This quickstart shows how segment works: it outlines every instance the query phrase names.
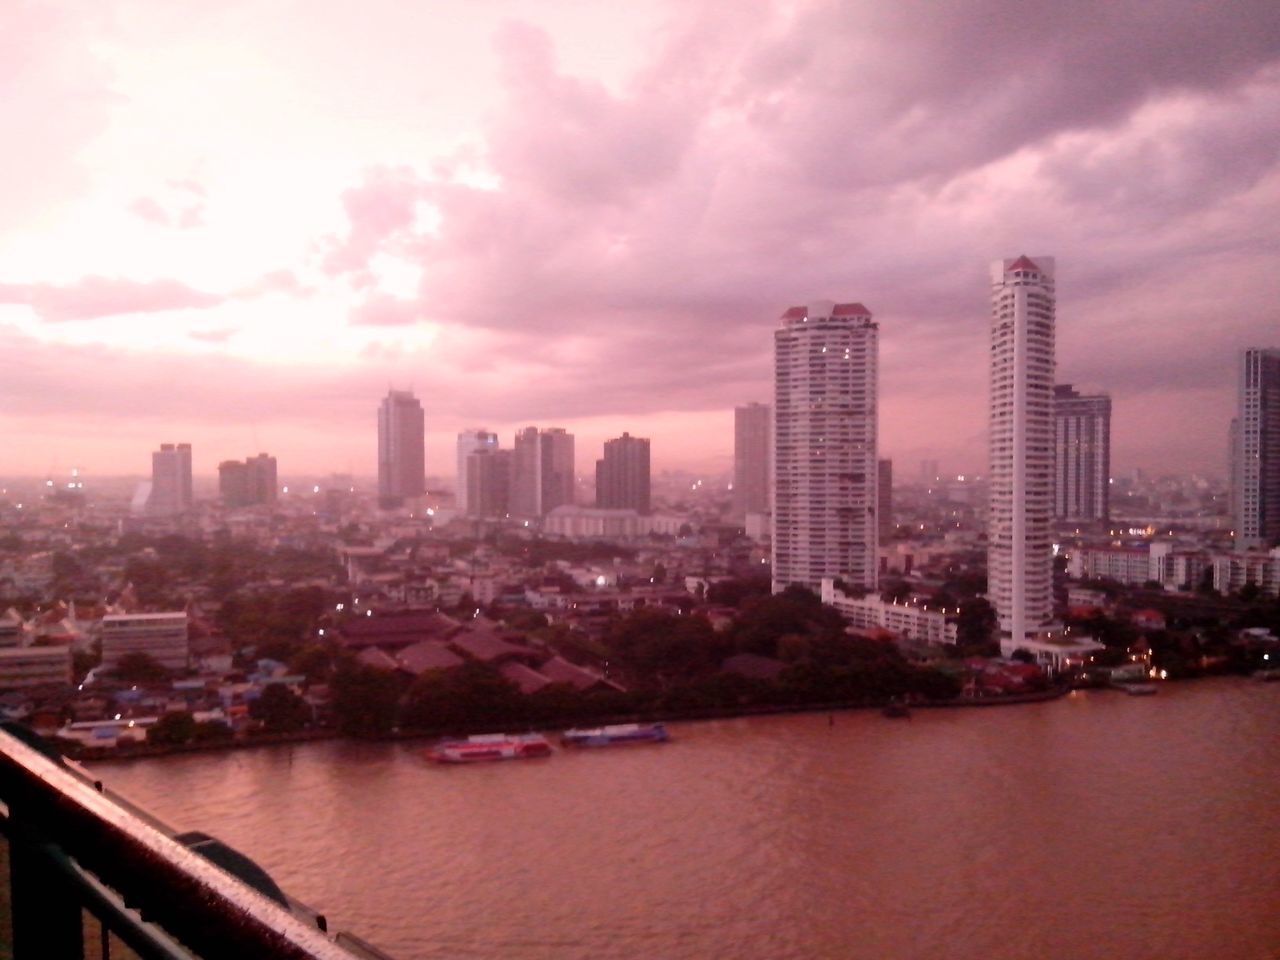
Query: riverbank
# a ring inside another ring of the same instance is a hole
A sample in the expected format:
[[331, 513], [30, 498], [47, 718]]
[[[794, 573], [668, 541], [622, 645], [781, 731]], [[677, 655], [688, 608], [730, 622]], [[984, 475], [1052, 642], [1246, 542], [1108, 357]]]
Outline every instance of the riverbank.
[[[263, 733], [223, 740], [174, 744], [141, 743], [109, 748], [86, 748], [63, 742], [57, 743], [64, 755], [78, 762], [99, 764], [104, 762], [142, 759], [180, 754], [206, 753], [338, 739], [362, 740], [367, 742], [420, 740], [463, 735], [458, 729], [396, 729], [385, 735], [371, 738], [350, 736], [333, 727], [318, 727], [286, 733]], [[775, 715], [881, 710], [889, 704], [886, 700], [871, 701], [833, 701], [824, 703], [687, 708], [679, 710], [650, 711], [643, 714], [613, 714], [545, 721], [538, 726], [549, 729], [631, 723], [699, 721]], [[1025, 705], [1055, 700], [1070, 692], [1070, 686], [1057, 686], [1044, 691], [978, 698], [957, 698], [952, 700], [911, 702], [910, 708], [947, 709]], [[525, 724], [495, 723], [468, 726], [465, 735], [506, 732]]]

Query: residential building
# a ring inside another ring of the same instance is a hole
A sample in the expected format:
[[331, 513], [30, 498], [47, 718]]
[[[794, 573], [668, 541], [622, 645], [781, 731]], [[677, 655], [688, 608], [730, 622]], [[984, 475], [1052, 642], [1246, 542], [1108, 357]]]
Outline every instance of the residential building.
[[824, 578], [841, 579], [857, 587], [875, 589], [877, 577], [877, 397], [878, 327], [863, 304], [822, 301], [787, 309], [775, 334], [774, 469], [774, 526], [772, 544], [772, 579], [775, 593], [794, 583], [818, 591]]
[[240, 507], [275, 503], [277, 499], [277, 463], [275, 458], [263, 453], [243, 461], [225, 461], [219, 464], [219, 492], [224, 505], [231, 507]]
[[735, 409], [735, 423], [733, 517], [736, 521], [744, 522], [748, 514], [767, 514], [770, 509], [771, 445], [772, 408], [766, 404], [753, 402]]
[[1006, 655], [1034, 640], [1053, 625], [1051, 520], [1053, 511], [1055, 271], [1054, 257], [1020, 258], [995, 261], [991, 267], [991, 348], [989, 437], [990, 449], [988, 539], [988, 597], [997, 612], [1001, 649]]
[[101, 622], [102, 664], [108, 670], [115, 669], [126, 655], [137, 653], [146, 653], [166, 669], [179, 671], [188, 669], [189, 663], [188, 616], [184, 611], [173, 612], [110, 614], [103, 617]]
[[832, 579], [824, 579], [821, 584], [821, 597], [824, 603], [831, 605], [854, 627], [863, 629], [874, 628], [889, 630], [904, 640], [934, 644], [955, 645], [958, 637], [958, 608], [931, 607], [910, 601], [897, 602], [884, 600], [874, 593], [861, 597], [851, 596], [843, 592]]
[[458, 434], [456, 444], [457, 470], [455, 486], [455, 509], [459, 515], [473, 515], [470, 506], [470, 481], [468, 473], [468, 459], [472, 453], [483, 451], [495, 451], [499, 449], [498, 435], [483, 429], [471, 429]]
[[627, 539], [648, 535], [653, 529], [651, 519], [634, 509], [624, 509], [562, 505], [549, 512], [544, 519], [544, 533], [571, 538]]
[[559, 506], [574, 503], [574, 436], [561, 428], [540, 430], [536, 427], [527, 427], [515, 435], [511, 468], [510, 512], [514, 516], [529, 518], [540, 518]]
[[72, 681], [72, 648], [65, 645], [44, 646], [0, 647], [0, 690], [13, 690], [45, 685], [58, 685], [69, 686]]
[[605, 509], [633, 509], [644, 515], [651, 511], [650, 439], [632, 437], [625, 432], [621, 437], [605, 441], [602, 458], [596, 463], [596, 506]]
[[1240, 353], [1237, 420], [1233, 477], [1233, 501], [1236, 511], [1236, 546], [1242, 549], [1270, 546], [1280, 543], [1280, 348], [1249, 348]]
[[168, 516], [184, 513], [192, 507], [192, 449], [190, 443], [162, 443], [159, 450], [152, 453], [152, 475], [151, 488], [147, 503], [147, 511], [155, 515]]
[[391, 390], [380, 406], [378, 418], [378, 488], [380, 504], [386, 508], [401, 505], [405, 500], [422, 496], [425, 491], [425, 425], [423, 407], [410, 391]]
[[1069, 383], [1054, 387], [1055, 458], [1054, 473], [1054, 515], [1058, 520], [1080, 522], [1106, 521], [1109, 517], [1110, 443], [1111, 400], [1107, 394], [1081, 395]]
[[893, 473], [892, 460], [888, 459], [878, 459], [877, 499], [878, 536], [881, 543], [890, 539], [894, 535], [895, 526], [892, 503]]

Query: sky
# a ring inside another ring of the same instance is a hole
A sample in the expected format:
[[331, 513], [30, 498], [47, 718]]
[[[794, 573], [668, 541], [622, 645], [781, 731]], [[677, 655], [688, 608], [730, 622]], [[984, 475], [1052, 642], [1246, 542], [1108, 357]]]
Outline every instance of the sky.
[[880, 449], [909, 478], [927, 457], [958, 473], [985, 470], [989, 261], [1024, 253], [1058, 258], [1057, 379], [1113, 396], [1113, 468], [1223, 474], [1240, 348], [1280, 345], [1280, 5], [1273, 1], [843, 0], [645, 0], [628, 4], [573, 0], [252, 0], [4, 0], [0, 11], [0, 389], [0, 474], [145, 474], [159, 442], [192, 442], [197, 474], [263, 450], [278, 456], [282, 475], [375, 472], [376, 408], [389, 387], [414, 389], [426, 409], [428, 474], [452, 475], [457, 432], [487, 426], [507, 445], [520, 425], [565, 426], [577, 435], [578, 471], [589, 471], [604, 439], [625, 431], [652, 439], [655, 468], [718, 472], [731, 468], [733, 406], [771, 397], [772, 334], [785, 307], [822, 299], [865, 302], [880, 324]]

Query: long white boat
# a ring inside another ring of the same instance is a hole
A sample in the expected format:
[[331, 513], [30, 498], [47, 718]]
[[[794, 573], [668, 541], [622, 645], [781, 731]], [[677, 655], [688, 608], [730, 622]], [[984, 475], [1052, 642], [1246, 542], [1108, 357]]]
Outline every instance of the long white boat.
[[660, 743], [669, 741], [671, 737], [662, 723], [640, 724], [632, 723], [606, 726], [588, 729], [572, 729], [564, 731], [560, 739], [564, 746], [594, 747], [646, 743]]
[[448, 740], [440, 742], [426, 752], [426, 758], [438, 763], [453, 764], [544, 757], [552, 755], [552, 746], [542, 734], [492, 734], [471, 736], [463, 740]]

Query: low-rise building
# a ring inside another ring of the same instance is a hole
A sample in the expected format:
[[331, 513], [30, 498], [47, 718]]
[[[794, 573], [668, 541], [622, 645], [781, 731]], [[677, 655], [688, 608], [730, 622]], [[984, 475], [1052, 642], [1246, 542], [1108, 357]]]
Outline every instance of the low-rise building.
[[903, 602], [885, 601], [873, 593], [860, 598], [847, 595], [837, 587], [833, 579], [823, 579], [821, 586], [821, 601], [834, 607], [853, 627], [862, 629], [875, 628], [889, 630], [905, 640], [935, 644], [954, 645], [957, 641], [957, 624], [958, 608], [931, 607], [909, 601]]
[[72, 681], [72, 652], [69, 646], [30, 646], [26, 647], [0, 647], [0, 690], [10, 690], [47, 685], [70, 685]]
[[189, 668], [190, 655], [188, 633], [188, 614], [184, 611], [173, 612], [110, 614], [103, 617], [101, 624], [102, 666], [110, 671], [117, 668], [122, 658], [135, 653], [145, 653], [167, 669], [183, 671]]

